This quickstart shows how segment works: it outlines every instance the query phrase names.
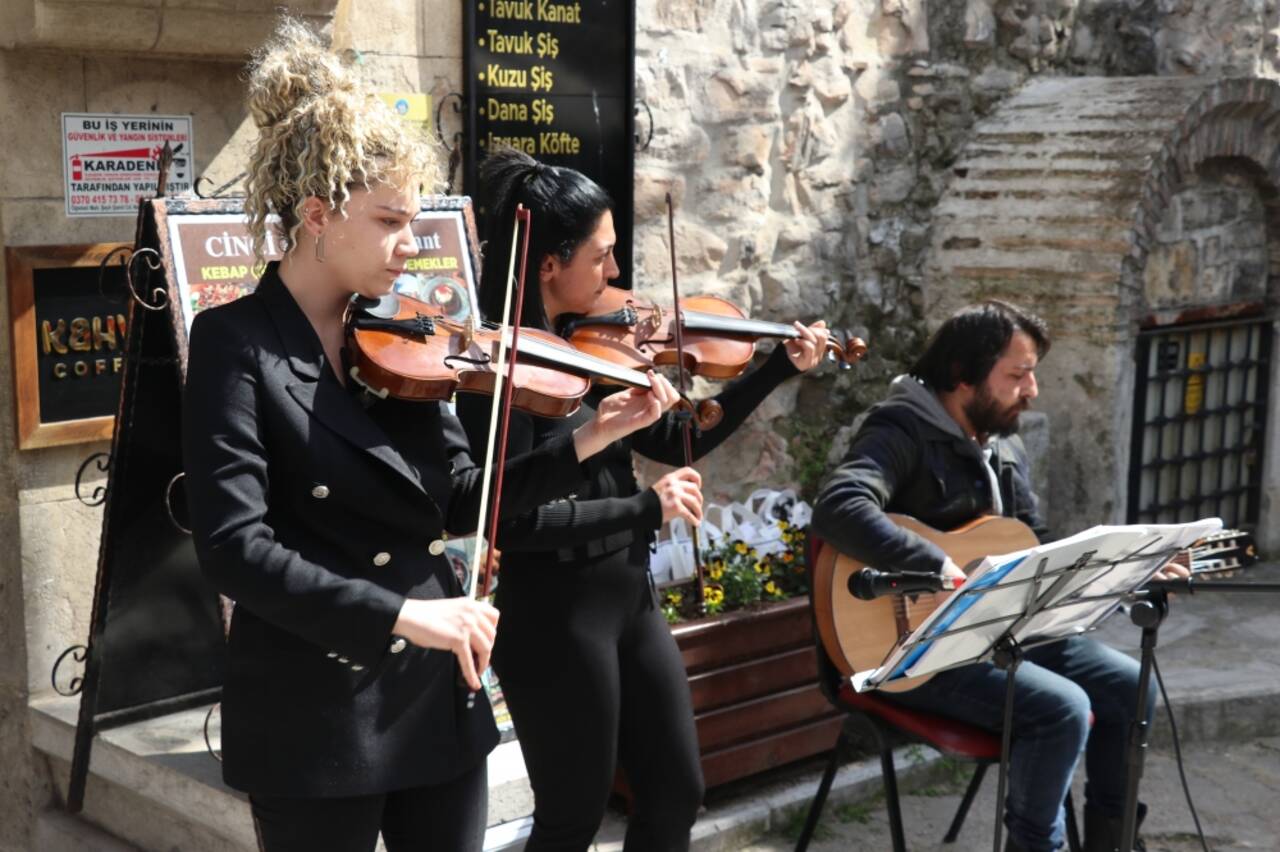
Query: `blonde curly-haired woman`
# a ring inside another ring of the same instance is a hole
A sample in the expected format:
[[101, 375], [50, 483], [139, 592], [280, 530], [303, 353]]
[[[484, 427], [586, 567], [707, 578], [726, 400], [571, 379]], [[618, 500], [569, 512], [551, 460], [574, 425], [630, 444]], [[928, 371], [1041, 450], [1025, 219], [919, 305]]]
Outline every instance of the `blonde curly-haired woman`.
[[[479, 850], [485, 829], [486, 756], [498, 739], [484, 694], [468, 709], [463, 682], [478, 691], [499, 618], [492, 606], [466, 598], [443, 553], [443, 534], [468, 534], [477, 522], [480, 478], [458, 423], [441, 404], [362, 399], [343, 377], [343, 313], [352, 295], [386, 295], [416, 248], [409, 224], [419, 208], [419, 187], [436, 179], [433, 153], [301, 24], [285, 21], [249, 68], [249, 108], [261, 134], [251, 158], [246, 205], [254, 238], [262, 244], [269, 215], [278, 215], [286, 249], [282, 260], [268, 265], [253, 295], [199, 314], [192, 327], [183, 416], [184, 456], [196, 549], [204, 572], [218, 590], [237, 601], [228, 639], [228, 664], [222, 699], [224, 776], [228, 785], [248, 793], [263, 850], [369, 852], [381, 831], [389, 850]], [[677, 396], [668, 383], [655, 376], [653, 391], [616, 393], [589, 423], [508, 463], [503, 510], [519, 511], [569, 493], [584, 480], [582, 461], [631, 431], [654, 422]]]

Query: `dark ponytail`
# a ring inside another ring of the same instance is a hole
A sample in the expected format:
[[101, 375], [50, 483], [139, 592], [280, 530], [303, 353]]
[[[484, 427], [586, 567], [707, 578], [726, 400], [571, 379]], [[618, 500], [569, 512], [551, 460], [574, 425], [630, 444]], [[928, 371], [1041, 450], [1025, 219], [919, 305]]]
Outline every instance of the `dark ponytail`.
[[568, 263], [577, 248], [591, 236], [604, 213], [612, 209], [612, 201], [606, 191], [588, 177], [573, 169], [546, 165], [515, 149], [504, 147], [491, 153], [479, 167], [479, 205], [484, 211], [485, 226], [481, 237], [485, 254], [478, 294], [482, 315], [486, 320], [499, 321], [502, 310], [516, 204], [523, 204], [532, 214], [531, 234], [523, 315], [520, 319], [521, 325], [548, 330], [537, 274], [542, 261], [549, 255]]

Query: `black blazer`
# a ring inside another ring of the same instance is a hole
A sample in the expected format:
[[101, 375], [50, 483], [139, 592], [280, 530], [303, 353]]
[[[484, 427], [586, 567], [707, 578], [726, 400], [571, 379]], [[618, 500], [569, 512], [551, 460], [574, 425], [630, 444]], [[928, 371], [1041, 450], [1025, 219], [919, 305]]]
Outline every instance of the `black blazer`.
[[[442, 533], [469, 534], [476, 524], [481, 479], [458, 421], [440, 404], [381, 401], [369, 408], [336, 380], [316, 334], [271, 264], [253, 295], [200, 313], [192, 326], [183, 410], [184, 467], [196, 549], [203, 571], [217, 589], [237, 602], [228, 638], [228, 668], [222, 696], [224, 776], [230, 786], [262, 796], [353, 796], [445, 781], [475, 766], [498, 741], [490, 710], [482, 695], [468, 712], [452, 653], [422, 650], [391, 634], [404, 598], [443, 598], [464, 593], [443, 554]], [[521, 511], [562, 496], [584, 481], [571, 438], [562, 436], [507, 464], [503, 512]]]

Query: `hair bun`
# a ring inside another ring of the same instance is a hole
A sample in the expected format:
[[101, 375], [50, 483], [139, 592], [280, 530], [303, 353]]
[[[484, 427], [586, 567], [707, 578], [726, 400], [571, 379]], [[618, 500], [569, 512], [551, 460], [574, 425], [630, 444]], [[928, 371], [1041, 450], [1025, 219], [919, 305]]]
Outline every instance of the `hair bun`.
[[284, 19], [271, 38], [256, 52], [249, 68], [248, 107], [256, 125], [261, 128], [270, 127], [284, 120], [299, 107], [310, 101], [327, 97], [340, 91], [355, 92], [359, 86], [354, 73], [343, 65], [323, 44], [311, 28], [294, 19]]

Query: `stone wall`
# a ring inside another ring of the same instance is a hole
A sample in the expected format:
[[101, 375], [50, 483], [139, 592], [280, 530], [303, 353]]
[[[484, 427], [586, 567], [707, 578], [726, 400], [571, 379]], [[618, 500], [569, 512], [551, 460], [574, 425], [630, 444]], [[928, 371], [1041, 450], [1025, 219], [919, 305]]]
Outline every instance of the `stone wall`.
[[[642, 292], [664, 297], [669, 291], [663, 194], [670, 190], [676, 198], [682, 290], [717, 292], [739, 300], [753, 313], [778, 320], [823, 318], [866, 336], [872, 355], [848, 375], [823, 374], [788, 383], [735, 437], [702, 464], [711, 499], [737, 498], [761, 482], [796, 484], [809, 491], [843, 451], [837, 436], [909, 364], [940, 317], [924, 313], [926, 289], [947, 287], [923, 268], [937, 201], [955, 176], [952, 170], [974, 124], [1031, 77], [1048, 75], [1203, 74], [1275, 76], [1277, 3], [1259, 0], [848, 0], [816, 4], [800, 0], [639, 0], [638, 93], [653, 113], [653, 144], [637, 158], [637, 284]], [[1023, 299], [1035, 308], [1038, 297], [1032, 288]]]
[[1155, 232], [1156, 242], [1151, 248], [1144, 273], [1146, 303], [1167, 310], [1208, 303], [1221, 304], [1264, 301], [1267, 294], [1267, 232], [1262, 200], [1252, 178], [1229, 170], [1223, 174], [1194, 175], [1190, 184], [1173, 198]]

